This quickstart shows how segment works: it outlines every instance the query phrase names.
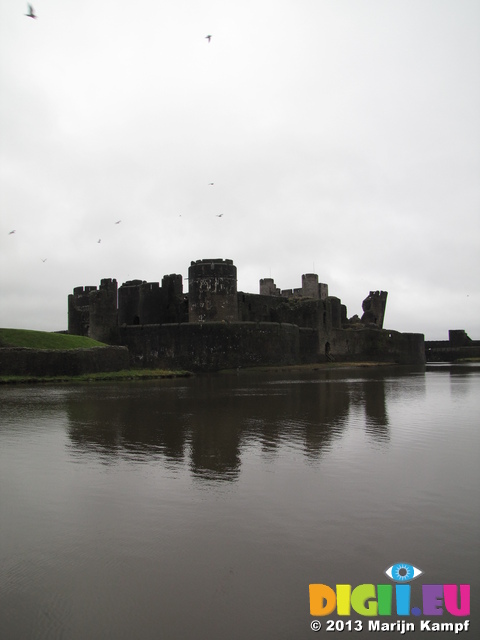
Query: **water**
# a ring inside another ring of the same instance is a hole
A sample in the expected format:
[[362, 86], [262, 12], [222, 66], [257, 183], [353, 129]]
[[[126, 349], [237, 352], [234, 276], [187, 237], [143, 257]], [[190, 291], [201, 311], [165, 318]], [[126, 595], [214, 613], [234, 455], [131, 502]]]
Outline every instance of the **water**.
[[[412, 605], [418, 606], [421, 583], [470, 583], [472, 588], [469, 638], [478, 637], [479, 440], [480, 368], [436, 366], [424, 371], [381, 369], [216, 375], [174, 380], [73, 385], [3, 386], [0, 390], [0, 637], [4, 640], [31, 639], [245, 639], [360, 638], [399, 637], [400, 631], [368, 632], [368, 619], [353, 612], [345, 620], [362, 620], [363, 631], [326, 632], [326, 619], [309, 615], [309, 584], [393, 584], [383, 572], [395, 562], [411, 563], [425, 574], [412, 583]], [[419, 619], [411, 615], [403, 619], [415, 623], [415, 631], [404, 634], [411, 638], [425, 638]], [[317, 635], [309, 627], [314, 619], [322, 620], [323, 629]], [[433, 621], [465, 621], [444, 614]], [[395, 613], [381, 622], [400, 620]], [[452, 631], [434, 637], [457, 637]]]

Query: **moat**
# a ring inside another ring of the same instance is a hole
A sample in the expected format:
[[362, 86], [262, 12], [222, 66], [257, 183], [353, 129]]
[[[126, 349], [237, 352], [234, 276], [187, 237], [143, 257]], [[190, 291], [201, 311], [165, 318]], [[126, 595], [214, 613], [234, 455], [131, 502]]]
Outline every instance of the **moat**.
[[[478, 533], [480, 369], [475, 365], [462, 367], [393, 368], [214, 375], [157, 381], [0, 387], [0, 636], [5, 640], [31, 638], [180, 640], [190, 637], [212, 640], [311, 638], [308, 590], [309, 583], [382, 583], [388, 580], [383, 572], [395, 562], [406, 561], [425, 572], [411, 587], [415, 597], [418, 583], [471, 583], [472, 594], [479, 593]], [[479, 621], [473, 594], [469, 637], [476, 637]], [[419, 618], [408, 638], [424, 638]], [[398, 637], [398, 630], [381, 633], [381, 637]], [[381, 621], [395, 624], [397, 615]]]

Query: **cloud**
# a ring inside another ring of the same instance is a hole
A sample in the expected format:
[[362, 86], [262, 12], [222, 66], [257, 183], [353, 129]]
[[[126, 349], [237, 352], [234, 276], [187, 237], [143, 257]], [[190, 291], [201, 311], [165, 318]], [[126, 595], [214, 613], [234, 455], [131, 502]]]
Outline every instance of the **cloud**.
[[233, 6], [214, 0], [180, 2], [169, 7], [147, 0], [136, 3], [85, 0], [79, 7], [55, 0], [38, 9], [38, 21], [28, 20], [15, 5], [2, 5], [0, 91], [9, 98], [0, 105], [0, 205], [0, 325], [56, 330], [66, 327], [66, 297], [74, 286], [98, 284], [102, 277], [159, 281], [165, 273], [186, 274], [191, 260], [212, 257], [232, 258], [238, 267], [239, 289], [257, 292], [259, 278], [272, 276], [281, 288], [299, 287], [302, 273], [316, 271], [354, 315], [370, 289], [388, 289], [387, 322], [392, 329], [424, 331], [429, 338], [446, 338], [448, 328], [465, 328], [475, 338], [480, 334], [477, 284], [480, 186], [479, 6], [471, 0], [380, 3], [376, 0], [247, 2]]

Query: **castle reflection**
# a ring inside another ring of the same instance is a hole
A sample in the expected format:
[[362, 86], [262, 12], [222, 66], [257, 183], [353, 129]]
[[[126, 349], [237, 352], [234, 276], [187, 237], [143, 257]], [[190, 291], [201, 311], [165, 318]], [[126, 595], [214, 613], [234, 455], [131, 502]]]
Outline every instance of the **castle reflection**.
[[193, 478], [199, 480], [232, 481], [239, 478], [243, 456], [252, 451], [268, 457], [285, 447], [312, 460], [318, 460], [340, 440], [354, 419], [361, 422], [367, 436], [385, 447], [389, 442], [389, 418], [387, 410], [387, 398], [396, 394], [396, 378], [386, 378], [381, 371], [359, 370], [347, 373], [335, 370], [304, 373], [248, 373], [200, 376], [189, 379], [123, 383], [86, 386], [67, 397], [68, 435], [72, 455], [93, 454], [107, 464], [126, 459], [137, 463], [161, 461], [171, 466], [183, 465], [189, 468]]

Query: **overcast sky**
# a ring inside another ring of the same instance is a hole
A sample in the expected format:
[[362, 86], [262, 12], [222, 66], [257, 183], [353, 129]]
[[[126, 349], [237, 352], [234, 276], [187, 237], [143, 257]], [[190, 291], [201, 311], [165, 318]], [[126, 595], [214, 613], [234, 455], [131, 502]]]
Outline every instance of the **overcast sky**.
[[480, 3], [476, 0], [182, 0], [171, 2], [156, 0], [33, 0], [37, 19], [28, 18], [26, 1], [0, 0], [0, 326], [58, 331], [67, 328], [67, 295], [78, 285], [98, 285], [101, 279], [160, 281], [164, 274], [179, 273], [187, 278], [190, 261], [205, 258], [230, 258], [238, 268], [238, 290], [259, 293], [259, 278], [272, 277], [281, 289], [300, 287], [302, 274], [314, 272], [347, 307], [348, 317], [362, 313], [361, 304], [370, 290], [388, 290], [385, 328], [424, 333], [427, 339], [447, 339], [449, 329], [466, 329], [471, 337], [480, 340]]

